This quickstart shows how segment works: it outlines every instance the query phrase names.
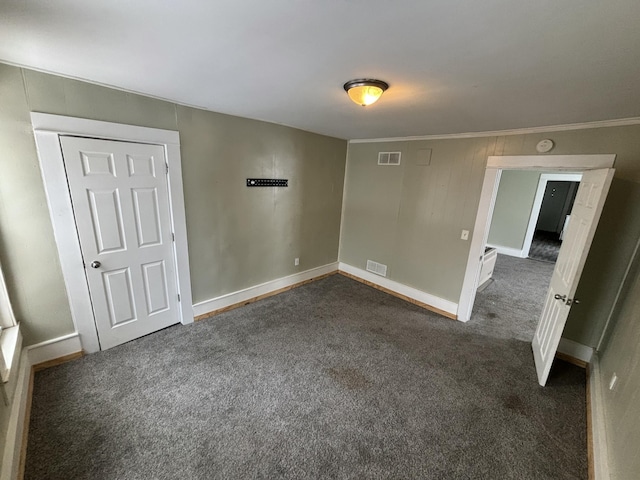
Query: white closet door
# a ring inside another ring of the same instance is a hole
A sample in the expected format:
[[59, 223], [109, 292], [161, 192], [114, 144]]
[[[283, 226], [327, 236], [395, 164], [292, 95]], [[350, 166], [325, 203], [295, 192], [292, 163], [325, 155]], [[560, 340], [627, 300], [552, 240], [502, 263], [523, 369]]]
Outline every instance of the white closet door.
[[74, 212], [101, 348], [106, 349], [150, 333], [179, 322], [177, 286], [175, 272], [165, 155], [162, 146], [63, 136], [61, 142]]

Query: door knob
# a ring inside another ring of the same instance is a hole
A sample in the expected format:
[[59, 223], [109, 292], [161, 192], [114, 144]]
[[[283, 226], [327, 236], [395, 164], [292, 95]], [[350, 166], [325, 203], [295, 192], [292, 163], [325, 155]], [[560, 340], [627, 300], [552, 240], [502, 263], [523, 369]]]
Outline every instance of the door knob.
[[557, 300], [564, 300], [562, 301], [566, 300], [566, 295], [555, 294], [554, 297]]
[[92, 261], [94, 262], [91, 262], [90, 266], [93, 268], [99, 268], [101, 266], [101, 262], [97, 261]]

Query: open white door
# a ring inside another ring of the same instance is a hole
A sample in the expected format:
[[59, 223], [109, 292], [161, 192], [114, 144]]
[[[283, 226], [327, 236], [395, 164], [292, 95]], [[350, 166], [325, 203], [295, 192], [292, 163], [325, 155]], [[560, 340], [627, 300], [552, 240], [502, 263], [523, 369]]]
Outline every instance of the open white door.
[[532, 344], [539, 384], [545, 386], [569, 312], [574, 301], [574, 296], [613, 176], [614, 169], [599, 169], [584, 172], [576, 197], [571, 217], [555, 267], [543, 311]]

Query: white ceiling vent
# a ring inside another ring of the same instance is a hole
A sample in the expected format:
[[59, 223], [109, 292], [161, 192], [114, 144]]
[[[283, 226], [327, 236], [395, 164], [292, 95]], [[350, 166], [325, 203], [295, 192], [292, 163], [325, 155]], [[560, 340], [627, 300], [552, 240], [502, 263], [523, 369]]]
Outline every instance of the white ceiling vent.
[[387, 271], [387, 266], [383, 264], [374, 261], [368, 260], [367, 261], [366, 270], [381, 276], [386, 277]]
[[400, 165], [401, 152], [378, 152], [378, 165]]

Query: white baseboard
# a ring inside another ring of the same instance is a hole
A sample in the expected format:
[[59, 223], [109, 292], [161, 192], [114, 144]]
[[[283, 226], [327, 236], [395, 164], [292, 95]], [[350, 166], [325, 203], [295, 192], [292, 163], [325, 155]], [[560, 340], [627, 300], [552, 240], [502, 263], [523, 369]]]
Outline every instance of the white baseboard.
[[16, 381], [15, 390], [10, 407], [11, 409], [7, 429], [4, 449], [0, 474], [0, 480], [13, 480], [18, 478], [21, 451], [23, 439], [26, 432], [24, 432], [25, 420], [28, 398], [28, 394], [31, 371], [31, 365], [27, 351], [24, 348], [20, 356], [20, 364]]
[[594, 480], [610, 480], [608, 461], [608, 447], [604, 412], [603, 393], [603, 384], [599, 364], [599, 358], [595, 353], [589, 366], [589, 384], [590, 396], [591, 420], [592, 446], [594, 472]]
[[338, 263], [334, 262], [329, 264], [284, 277], [251, 287], [208, 300], [197, 303], [193, 305], [194, 314], [196, 317], [261, 296], [296, 284], [323, 275], [334, 272], [338, 270]]
[[367, 281], [394, 292], [448, 313], [454, 316], [457, 315], [458, 304], [403, 284], [358, 268], [345, 263], [339, 262], [339, 270]]
[[521, 249], [518, 249], [507, 247], [495, 245], [487, 244], [487, 247], [495, 248], [498, 254], [501, 254], [514, 257], [523, 258], [527, 258], [527, 254]]
[[561, 338], [558, 347], [557, 351], [583, 361], [587, 363], [591, 362], [594, 352], [593, 348], [565, 338]]
[[78, 332], [66, 335], [37, 344], [26, 347], [31, 365], [35, 365], [69, 355], [83, 351]]

